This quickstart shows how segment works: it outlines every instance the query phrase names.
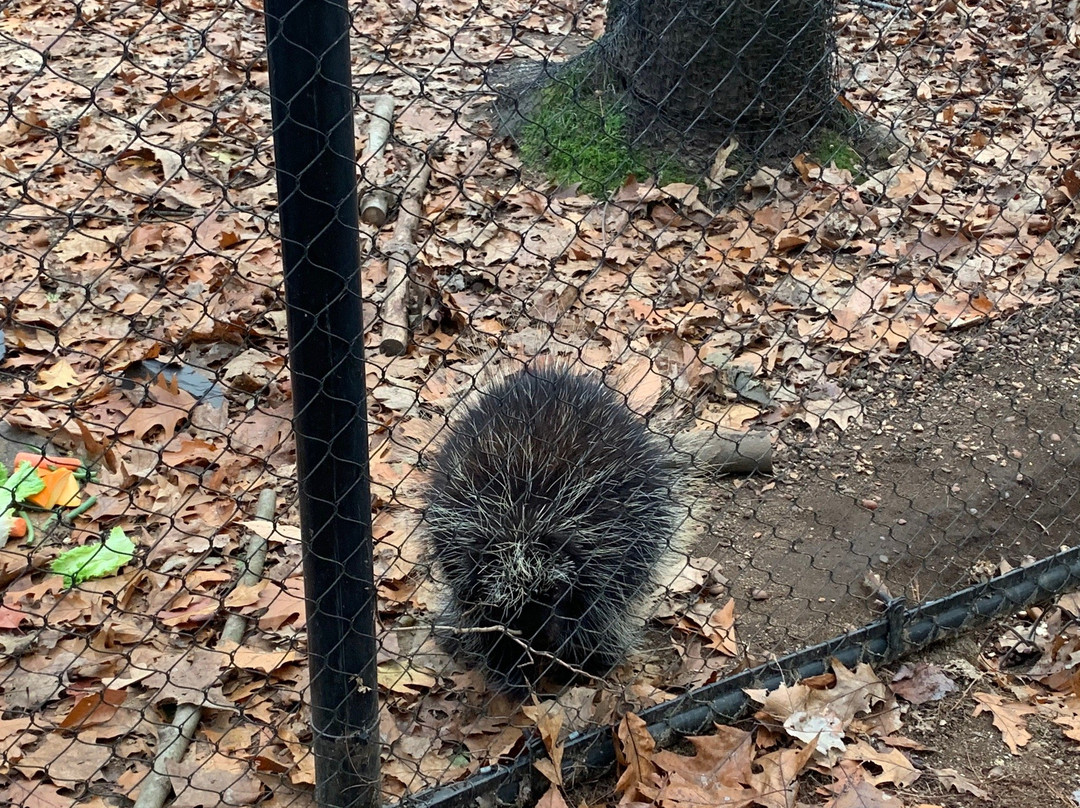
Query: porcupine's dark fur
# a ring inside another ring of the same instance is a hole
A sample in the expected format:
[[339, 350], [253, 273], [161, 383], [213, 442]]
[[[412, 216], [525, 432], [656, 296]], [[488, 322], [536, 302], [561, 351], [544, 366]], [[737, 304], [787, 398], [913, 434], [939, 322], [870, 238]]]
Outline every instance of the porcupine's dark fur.
[[[545, 673], [565, 672], [568, 666], [602, 677], [635, 645], [643, 625], [640, 612], [664, 567], [671, 563], [681, 515], [675, 496], [680, 478], [668, 442], [652, 433], [627, 407], [624, 397], [605, 386], [601, 380], [561, 367], [529, 368], [500, 379], [477, 395], [450, 424], [449, 435], [433, 459], [424, 519], [427, 549], [435, 573], [447, 591], [447, 607], [439, 622], [450, 627], [438, 635], [444, 647], [467, 663], [482, 669], [492, 687], [520, 696]], [[467, 631], [495, 627], [496, 631]]]

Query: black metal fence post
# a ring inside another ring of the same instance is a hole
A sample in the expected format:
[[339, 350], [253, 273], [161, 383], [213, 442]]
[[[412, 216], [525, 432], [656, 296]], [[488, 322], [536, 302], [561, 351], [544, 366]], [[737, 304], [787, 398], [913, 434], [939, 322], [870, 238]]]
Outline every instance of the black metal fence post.
[[375, 596], [372, 561], [361, 299], [358, 272], [359, 252], [349, 46], [349, 16], [344, 0], [269, 0], [266, 7], [268, 54], [290, 346], [307, 606], [317, 803], [325, 808], [377, 805], [379, 774], [378, 711], [374, 624]]

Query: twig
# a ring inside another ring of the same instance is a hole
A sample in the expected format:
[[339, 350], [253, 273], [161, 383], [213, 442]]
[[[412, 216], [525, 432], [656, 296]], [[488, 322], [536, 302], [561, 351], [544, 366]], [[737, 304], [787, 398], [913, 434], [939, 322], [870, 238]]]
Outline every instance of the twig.
[[859, 6], [863, 6], [882, 11], [892, 12], [906, 15], [907, 11], [906, 3], [900, 2], [881, 2], [881, 0], [854, 0], [853, 4]]
[[558, 666], [578, 676], [597, 682], [603, 682], [604, 678], [576, 666], [561, 659], [553, 653], [534, 648], [523, 638], [521, 632], [502, 625], [478, 627], [459, 627], [436, 625], [432, 629], [438, 632], [457, 634], [500, 633], [519, 646], [526, 652], [530, 664], [537, 664], [537, 657], [545, 659]]
[[538, 650], [529, 645], [522, 637], [516, 636], [517, 632], [507, 632], [506, 636], [525, 650], [531, 664], [537, 664], [535, 657], [545, 658], [554, 664], [567, 670], [575, 675], [595, 682], [604, 683], [604, 677], [596, 675], [563, 660], [552, 653]]
[[[180, 760], [186, 752], [191, 742], [202, 715], [202, 704], [180, 703], [176, 708], [172, 723], [159, 729], [157, 748], [151, 770], [143, 782], [133, 808], [162, 808], [171, 791], [171, 782], [168, 772], [169, 764]], [[260, 580], [267, 551], [267, 540], [253, 532], [249, 539], [243, 572], [235, 585], [251, 586]], [[220, 642], [226, 641], [238, 644], [242, 641], [247, 621], [242, 615], [234, 613], [229, 616], [222, 631]], [[266, 489], [260, 495], [256, 509], [257, 518], [267, 520], [273, 519], [275, 507], [275, 492], [271, 489]]]
[[408, 268], [417, 251], [414, 239], [423, 208], [423, 198], [430, 180], [431, 168], [430, 163], [425, 156], [425, 161], [413, 175], [405, 189], [392, 239], [387, 248], [388, 265], [387, 292], [382, 304], [382, 337], [380, 349], [384, 355], [402, 355], [406, 352], [409, 341], [408, 299], [409, 283]]
[[383, 186], [383, 177], [385, 173], [383, 155], [392, 127], [394, 108], [394, 99], [389, 96], [378, 96], [376, 100], [370, 116], [369, 133], [362, 160], [362, 168], [364, 177], [372, 187], [365, 191], [360, 204], [360, 217], [363, 222], [379, 227], [386, 222], [391, 201], [391, 195]]
[[[521, 637], [521, 632], [501, 625], [474, 627], [461, 627], [439, 624], [435, 624], [431, 628], [434, 632], [458, 635], [485, 633], [498, 633], [514, 637]], [[388, 630], [416, 630], [419, 626], [411, 626], [409, 627], [393, 627]]]
[[354, 94], [354, 103], [358, 105], [361, 104], [371, 104], [376, 103], [379, 99], [389, 97], [384, 94]]

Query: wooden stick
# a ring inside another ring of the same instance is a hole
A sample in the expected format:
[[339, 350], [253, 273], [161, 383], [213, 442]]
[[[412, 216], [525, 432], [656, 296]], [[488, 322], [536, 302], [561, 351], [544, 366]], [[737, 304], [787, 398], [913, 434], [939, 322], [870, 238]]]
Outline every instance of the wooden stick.
[[[162, 808], [172, 789], [172, 784], [168, 772], [169, 764], [182, 759], [192, 740], [202, 715], [202, 704], [181, 703], [176, 706], [173, 721], [159, 729], [155, 755], [151, 770], [143, 781], [134, 808]], [[243, 572], [238, 579], [237, 585], [251, 586], [260, 581], [267, 551], [267, 540], [253, 532], [249, 539]], [[242, 615], [232, 614], [227, 619], [220, 640], [238, 644], [242, 642], [247, 620]], [[260, 495], [256, 509], [256, 517], [265, 520], [272, 520], [275, 508], [275, 492], [271, 489], [265, 489]]]
[[403, 194], [400, 208], [392, 239], [386, 250], [388, 258], [388, 272], [386, 291], [382, 304], [382, 339], [379, 348], [384, 355], [404, 355], [409, 343], [408, 295], [410, 284], [408, 268], [418, 249], [414, 239], [423, 209], [423, 199], [430, 179], [431, 167], [425, 155], [425, 161], [410, 179]]
[[385, 224], [392, 199], [391, 194], [381, 186], [385, 174], [384, 153], [391, 132], [394, 110], [394, 99], [389, 96], [377, 96], [370, 116], [369, 133], [361, 164], [364, 178], [371, 187], [363, 195], [360, 205], [360, 218], [365, 223], [376, 226]]

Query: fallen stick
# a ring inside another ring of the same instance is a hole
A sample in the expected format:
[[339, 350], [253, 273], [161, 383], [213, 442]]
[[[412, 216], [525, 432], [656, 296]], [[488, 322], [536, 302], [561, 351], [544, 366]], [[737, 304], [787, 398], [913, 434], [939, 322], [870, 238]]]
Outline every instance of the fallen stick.
[[416, 255], [415, 232], [421, 219], [423, 200], [430, 178], [431, 168], [426, 156], [425, 161], [410, 179], [403, 194], [397, 220], [392, 238], [386, 249], [388, 274], [386, 284], [386, 294], [382, 302], [382, 337], [379, 350], [385, 355], [404, 355], [409, 343], [408, 294], [410, 286], [409, 265]]
[[383, 154], [391, 132], [394, 109], [394, 99], [389, 96], [377, 96], [371, 113], [368, 138], [361, 163], [364, 178], [371, 187], [363, 195], [360, 205], [360, 218], [364, 223], [376, 226], [382, 226], [387, 218], [392, 199], [391, 194], [381, 186], [385, 173]]
[[717, 427], [709, 430], [696, 429], [676, 435], [673, 442], [676, 451], [683, 455], [691, 469], [703, 473], [735, 474], [772, 473], [772, 457], [773, 443], [771, 435], [766, 430], [738, 431]]
[[[172, 789], [171, 781], [168, 772], [168, 764], [179, 761], [185, 754], [191, 742], [202, 715], [202, 704], [181, 703], [176, 706], [173, 721], [159, 730], [157, 747], [151, 770], [143, 781], [133, 808], [162, 808]], [[267, 540], [253, 532], [248, 543], [243, 572], [235, 586], [252, 586], [260, 581], [267, 552]], [[241, 614], [229, 614], [219, 640], [238, 644], [242, 643], [247, 621]], [[275, 492], [271, 489], [265, 489], [260, 495], [256, 509], [256, 518], [266, 520], [272, 520], [275, 508]]]

